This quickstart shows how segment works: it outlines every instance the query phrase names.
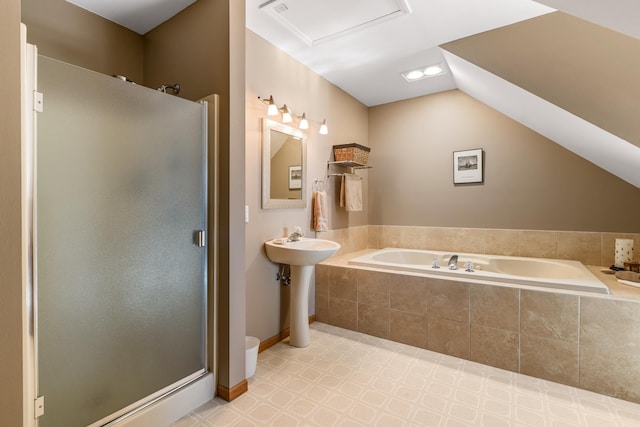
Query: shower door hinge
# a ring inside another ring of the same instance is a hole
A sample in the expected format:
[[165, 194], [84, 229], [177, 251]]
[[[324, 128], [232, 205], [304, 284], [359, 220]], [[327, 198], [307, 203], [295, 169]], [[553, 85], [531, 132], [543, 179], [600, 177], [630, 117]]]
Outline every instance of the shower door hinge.
[[44, 415], [44, 396], [38, 396], [34, 401], [34, 418], [36, 419]]
[[34, 106], [34, 111], [39, 112], [43, 112], [43, 93], [38, 92], [34, 90], [34, 96], [33, 100]]
[[203, 230], [197, 230], [196, 237], [196, 242], [197, 246], [201, 248], [206, 246], [206, 232]]

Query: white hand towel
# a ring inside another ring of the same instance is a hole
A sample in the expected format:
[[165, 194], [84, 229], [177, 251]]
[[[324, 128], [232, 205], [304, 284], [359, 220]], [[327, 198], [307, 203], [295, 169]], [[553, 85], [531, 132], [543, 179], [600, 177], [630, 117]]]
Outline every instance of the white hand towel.
[[362, 211], [362, 185], [361, 178], [354, 174], [344, 174], [341, 183], [340, 206], [343, 207], [348, 211]]
[[313, 206], [313, 227], [315, 231], [328, 231], [327, 204], [327, 197], [326, 192], [322, 191], [317, 191], [312, 194]]

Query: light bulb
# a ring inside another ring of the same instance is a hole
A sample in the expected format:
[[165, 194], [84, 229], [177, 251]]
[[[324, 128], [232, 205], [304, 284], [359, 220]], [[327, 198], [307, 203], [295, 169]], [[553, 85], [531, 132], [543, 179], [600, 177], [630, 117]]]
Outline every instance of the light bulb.
[[319, 134], [323, 135], [327, 135], [328, 133], [328, 128], [326, 124], [326, 119], [324, 119], [320, 128], [319, 133]]
[[417, 80], [422, 78], [423, 76], [424, 78], [424, 73], [420, 70], [415, 70], [406, 74], [406, 78], [409, 80]]
[[303, 114], [300, 121], [299, 128], [305, 130], [309, 128], [309, 124], [307, 118], [306, 120], [306, 115], [304, 112]]
[[278, 114], [278, 109], [276, 104], [274, 103], [273, 96], [270, 96], [269, 100], [268, 101], [268, 106], [267, 115], [270, 116], [274, 116]]
[[282, 111], [283, 111], [282, 121], [283, 123], [287, 123], [292, 122], [292, 117], [291, 113], [289, 109], [285, 104], [283, 107]]
[[438, 65], [428, 66], [424, 71], [424, 75], [429, 76], [433, 76], [438, 74], [442, 72], [442, 68]]

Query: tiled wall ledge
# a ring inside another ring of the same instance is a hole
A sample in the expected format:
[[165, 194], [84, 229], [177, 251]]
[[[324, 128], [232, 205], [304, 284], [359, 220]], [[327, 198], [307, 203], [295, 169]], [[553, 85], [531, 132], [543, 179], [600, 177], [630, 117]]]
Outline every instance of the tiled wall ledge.
[[640, 234], [624, 233], [551, 231], [491, 229], [430, 227], [394, 226], [380, 226], [370, 225], [329, 231], [324, 233], [319, 233], [318, 237], [325, 238], [336, 241], [343, 246], [336, 256], [368, 248], [401, 247], [411, 249], [426, 249], [472, 253], [577, 260], [587, 265], [608, 266], [614, 263], [615, 238], [635, 239], [636, 259], [640, 259]]
[[335, 257], [369, 248], [374, 248], [377, 246], [372, 246], [369, 240], [370, 234], [370, 226], [359, 226], [340, 229], [323, 232], [318, 232], [316, 237], [331, 240], [339, 243], [341, 246], [340, 250], [335, 253], [334, 256]]
[[[640, 302], [615, 299], [510, 288], [368, 270], [320, 263], [316, 268], [316, 317], [318, 321], [532, 376], [640, 403], [640, 353], [637, 348], [640, 338]], [[529, 242], [533, 235], [521, 235], [516, 231], [517, 241]], [[389, 238], [387, 229], [382, 231], [383, 240]], [[545, 234], [560, 240], [559, 233]], [[459, 246], [452, 250], [464, 251]]]

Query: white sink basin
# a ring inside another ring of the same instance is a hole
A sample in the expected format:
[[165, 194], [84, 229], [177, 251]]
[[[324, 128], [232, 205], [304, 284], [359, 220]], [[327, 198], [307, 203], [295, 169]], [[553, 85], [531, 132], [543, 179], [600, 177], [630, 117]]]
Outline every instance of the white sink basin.
[[331, 241], [322, 239], [302, 238], [298, 241], [280, 243], [284, 239], [276, 239], [265, 242], [265, 248], [268, 258], [273, 262], [277, 263], [302, 266], [309, 265], [314, 265], [326, 259], [342, 247], [338, 243]]

